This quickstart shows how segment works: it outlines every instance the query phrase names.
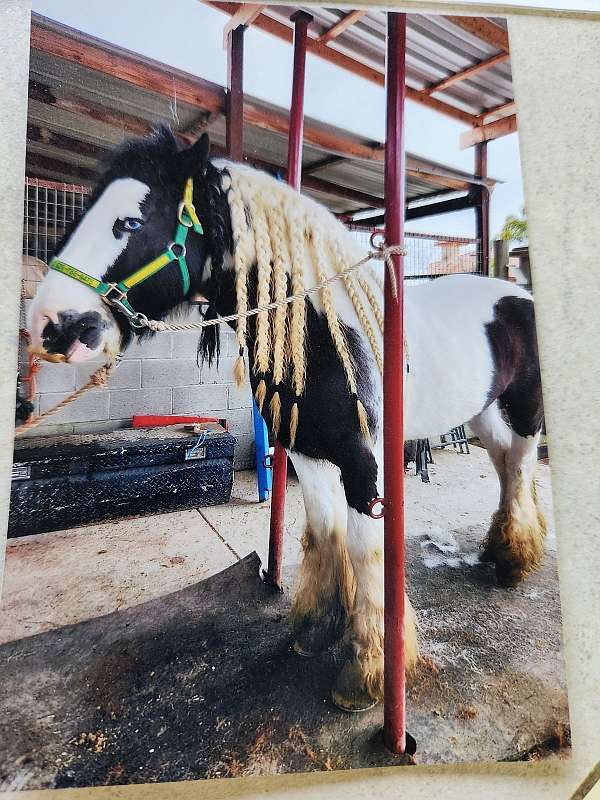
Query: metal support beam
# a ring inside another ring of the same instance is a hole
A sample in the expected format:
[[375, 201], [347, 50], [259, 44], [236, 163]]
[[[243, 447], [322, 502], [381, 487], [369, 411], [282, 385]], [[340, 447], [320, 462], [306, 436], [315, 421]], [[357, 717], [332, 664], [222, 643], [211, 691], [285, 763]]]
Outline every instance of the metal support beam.
[[[299, 191], [301, 179], [304, 112], [305, 67], [308, 36], [308, 26], [313, 18], [305, 12], [297, 11], [291, 18], [294, 23], [294, 53], [292, 94], [290, 110], [287, 181], [293, 187]], [[269, 559], [266, 581], [276, 587], [281, 589], [282, 577], [282, 548], [285, 520], [285, 498], [287, 475], [287, 455], [284, 447], [276, 440], [273, 470], [273, 483], [271, 505]]]
[[[481, 186], [478, 190], [478, 202], [475, 208], [476, 218], [476, 235], [480, 244], [480, 248], [478, 256], [479, 263], [478, 264], [479, 271], [484, 275], [489, 275], [489, 256], [490, 244], [489, 221], [489, 191], [487, 187]], [[483, 178], [487, 177], [487, 141], [476, 144], [475, 151], [475, 173], [477, 177]]]
[[[407, 208], [405, 212], [405, 221], [415, 220], [431, 216], [459, 211], [475, 207], [479, 203], [478, 191], [473, 191], [468, 194], [457, 198], [421, 205], [413, 208]], [[385, 214], [381, 214], [374, 216], [364, 218], [356, 222], [361, 226], [370, 227], [381, 225], [385, 223]]]
[[241, 161], [243, 157], [243, 106], [244, 102], [243, 81], [243, 59], [245, 26], [240, 25], [234, 29], [229, 31], [227, 37], [227, 54], [228, 60], [226, 106], [226, 146], [229, 157], [235, 161]]
[[[403, 628], [405, 604], [404, 513], [403, 412], [404, 362], [403, 295], [403, 257], [398, 255], [393, 257], [398, 297], [393, 296], [389, 273], [385, 274], [384, 300], [385, 314], [383, 394], [384, 398], [383, 424], [384, 436], [384, 571], [385, 602], [384, 619], [384, 740], [387, 747], [395, 753], [404, 753], [406, 749], [405, 710], [405, 658]], [[406, 13], [388, 12], [387, 17], [386, 99], [386, 148], [385, 155], [386, 245], [403, 244], [404, 233], [405, 189], [404, 117], [405, 95]]]

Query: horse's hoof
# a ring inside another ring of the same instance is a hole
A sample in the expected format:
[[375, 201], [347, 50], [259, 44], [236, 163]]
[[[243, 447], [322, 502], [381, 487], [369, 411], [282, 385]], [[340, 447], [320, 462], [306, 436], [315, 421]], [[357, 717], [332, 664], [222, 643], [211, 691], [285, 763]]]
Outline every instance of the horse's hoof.
[[318, 618], [306, 617], [293, 623], [293, 633], [295, 637], [293, 648], [294, 652], [303, 657], [312, 657], [326, 651], [342, 638], [344, 627], [344, 622], [341, 614], [329, 613]]
[[347, 660], [344, 665], [332, 689], [331, 698], [334, 705], [341, 710], [352, 713], [359, 713], [370, 709], [377, 705], [379, 700], [372, 697], [367, 690], [360, 666], [356, 660]]

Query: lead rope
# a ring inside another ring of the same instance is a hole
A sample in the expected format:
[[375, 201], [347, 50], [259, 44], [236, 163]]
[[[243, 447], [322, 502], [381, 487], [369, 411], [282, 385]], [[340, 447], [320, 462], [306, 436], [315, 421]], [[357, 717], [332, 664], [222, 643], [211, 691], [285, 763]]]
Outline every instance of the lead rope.
[[[282, 300], [259, 306], [236, 314], [188, 323], [168, 323], [157, 320], [149, 320], [143, 315], [138, 315], [140, 325], [156, 332], [173, 332], [199, 329], [243, 319], [290, 304], [295, 301], [304, 299], [353, 273], [372, 260], [382, 260], [386, 265], [394, 299], [398, 297], [398, 290], [393, 261], [393, 255], [406, 255], [406, 249], [400, 245], [393, 245], [372, 251], [361, 260], [320, 282], [313, 287], [287, 297]], [[55, 405], [41, 414], [32, 416], [15, 430], [15, 439], [37, 426], [93, 388], [104, 387], [110, 375], [120, 362], [122, 356], [118, 355], [115, 359], [108, 362], [95, 371], [84, 385]], [[404, 346], [408, 364], [406, 339]]]

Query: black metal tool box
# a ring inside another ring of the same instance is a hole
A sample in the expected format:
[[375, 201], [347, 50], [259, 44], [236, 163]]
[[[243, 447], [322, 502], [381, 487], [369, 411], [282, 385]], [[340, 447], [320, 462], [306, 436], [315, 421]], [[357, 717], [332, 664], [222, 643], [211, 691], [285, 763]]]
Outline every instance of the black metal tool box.
[[201, 432], [195, 433], [172, 426], [140, 430], [127, 429], [105, 434], [47, 436], [17, 440], [15, 447], [8, 531], [9, 537], [34, 534], [133, 515], [146, 515], [229, 502], [233, 481], [234, 437], [216, 423], [205, 423]]

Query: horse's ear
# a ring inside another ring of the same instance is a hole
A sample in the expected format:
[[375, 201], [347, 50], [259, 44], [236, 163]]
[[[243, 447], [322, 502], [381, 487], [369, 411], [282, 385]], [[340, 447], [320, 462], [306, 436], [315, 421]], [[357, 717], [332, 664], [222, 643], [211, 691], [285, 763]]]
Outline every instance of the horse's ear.
[[196, 173], [205, 174], [209, 161], [210, 142], [208, 133], [204, 132], [194, 144], [185, 151], [187, 162], [192, 173]]

